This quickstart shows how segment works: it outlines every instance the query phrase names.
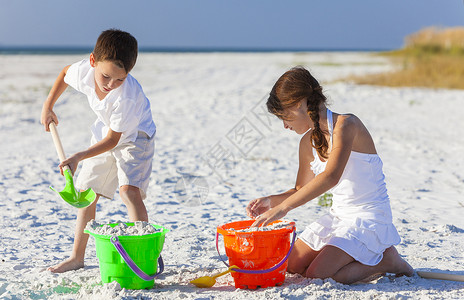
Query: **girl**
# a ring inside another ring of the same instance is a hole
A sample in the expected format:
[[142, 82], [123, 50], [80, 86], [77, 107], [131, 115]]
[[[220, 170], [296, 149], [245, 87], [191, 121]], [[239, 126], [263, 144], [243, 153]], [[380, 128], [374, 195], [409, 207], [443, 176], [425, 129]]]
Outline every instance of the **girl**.
[[307, 70], [301, 67], [296, 67], [283, 74], [274, 85], [267, 103], [268, 111], [283, 120], [284, 127], [304, 135], [300, 141], [299, 152], [299, 167], [295, 188], [281, 194], [251, 200], [246, 209], [249, 216], [256, 219], [253, 226], [265, 225], [286, 215], [289, 211], [302, 205], [331, 189], [333, 194], [333, 204], [329, 213], [307, 227], [296, 242], [289, 259], [288, 271], [312, 278], [332, 278], [339, 282], [347, 284], [371, 279], [385, 273], [413, 276], [413, 268], [401, 258], [393, 245], [397, 245], [401, 240], [392, 222], [391, 210], [382, 168], [382, 162], [377, 154], [372, 138], [363, 123], [354, 115], [333, 113], [326, 106], [326, 99], [318, 82]]

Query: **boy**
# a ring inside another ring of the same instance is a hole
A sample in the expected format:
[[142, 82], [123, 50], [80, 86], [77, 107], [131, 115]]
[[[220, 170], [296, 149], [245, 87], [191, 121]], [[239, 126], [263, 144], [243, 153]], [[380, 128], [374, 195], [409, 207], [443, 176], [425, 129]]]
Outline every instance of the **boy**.
[[136, 39], [129, 33], [114, 29], [110, 29], [101, 33], [89, 58], [66, 67], [62, 70], [55, 82], [42, 108], [41, 122], [48, 132], [50, 122], [58, 123], [58, 119], [53, 110], [53, 106], [59, 97], [69, 85], [87, 96], [90, 106], [97, 115], [97, 119], [91, 128], [92, 134], [91, 146], [86, 150], [73, 154], [59, 165], [62, 172], [63, 166], [68, 165], [74, 173], [80, 160], [84, 160], [82, 168], [75, 185], [82, 189], [92, 188], [97, 194], [96, 200], [89, 206], [78, 211], [73, 249], [70, 258], [47, 269], [52, 272], [59, 273], [84, 267], [85, 250], [89, 235], [82, 233], [88, 221], [95, 219], [96, 205], [100, 196], [111, 199], [119, 185], [119, 192], [123, 202], [127, 208], [130, 221], [148, 221], [147, 211], [143, 202], [148, 185], [154, 151], [154, 137], [156, 129], [152, 116], [149, 102], [139, 84], [129, 73], [135, 64], [138, 51]]

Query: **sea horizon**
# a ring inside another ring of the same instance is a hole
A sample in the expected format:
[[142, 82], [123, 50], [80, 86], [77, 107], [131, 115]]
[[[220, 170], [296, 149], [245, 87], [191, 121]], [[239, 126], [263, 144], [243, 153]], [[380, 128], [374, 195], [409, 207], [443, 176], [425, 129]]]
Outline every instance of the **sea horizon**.
[[[372, 48], [309, 48], [259, 47], [261, 48], [255, 47], [139, 47], [139, 53], [206, 53], [225, 52], [240, 53], [261, 53], [284, 52], [378, 52], [395, 50], [391, 48], [380, 48], [376, 49]], [[0, 46], [0, 55], [58, 55], [83, 54], [92, 52], [93, 47], [75, 46]]]

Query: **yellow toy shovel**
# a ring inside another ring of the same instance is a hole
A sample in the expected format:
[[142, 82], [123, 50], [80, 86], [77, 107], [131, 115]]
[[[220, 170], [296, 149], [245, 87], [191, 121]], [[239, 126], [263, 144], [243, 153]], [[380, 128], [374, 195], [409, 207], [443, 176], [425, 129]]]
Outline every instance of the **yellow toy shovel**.
[[215, 278], [222, 276], [229, 273], [234, 271], [231, 269], [238, 269], [238, 267], [234, 265], [229, 267], [226, 271], [216, 274], [212, 276], [204, 276], [191, 281], [189, 282], [200, 288], [209, 288], [213, 286], [216, 282]]
[[[65, 188], [60, 192], [56, 190], [50, 186], [51, 189], [59, 194], [62, 198], [64, 200], [71, 205], [77, 208], [83, 208], [89, 206], [96, 198], [96, 193], [90, 188], [85, 191], [81, 192], [76, 190], [74, 186], [72, 173], [69, 166], [65, 166], [63, 171], [66, 182]], [[61, 162], [65, 160], [66, 158], [61, 141], [59, 137], [57, 129], [55, 123], [51, 122], [49, 125], [50, 130], [57, 153]]]

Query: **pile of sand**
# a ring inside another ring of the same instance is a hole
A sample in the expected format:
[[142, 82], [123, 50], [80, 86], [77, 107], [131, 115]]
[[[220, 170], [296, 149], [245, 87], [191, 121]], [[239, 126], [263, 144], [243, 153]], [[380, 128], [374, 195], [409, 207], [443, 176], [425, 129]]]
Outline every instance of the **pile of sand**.
[[136, 221], [133, 226], [122, 222], [118, 222], [117, 226], [112, 226], [108, 224], [102, 224], [94, 220], [90, 220], [87, 224], [85, 229], [91, 232], [99, 235], [132, 236], [138, 236], [156, 233], [162, 231], [162, 228], [156, 228], [151, 224], [147, 222], [143, 221]]

